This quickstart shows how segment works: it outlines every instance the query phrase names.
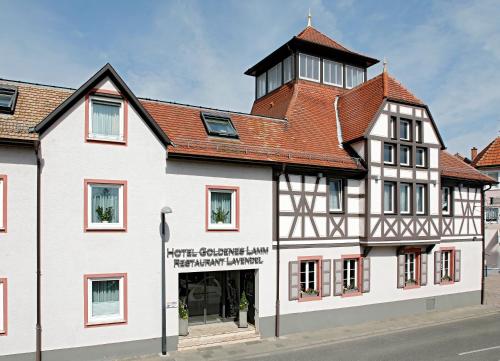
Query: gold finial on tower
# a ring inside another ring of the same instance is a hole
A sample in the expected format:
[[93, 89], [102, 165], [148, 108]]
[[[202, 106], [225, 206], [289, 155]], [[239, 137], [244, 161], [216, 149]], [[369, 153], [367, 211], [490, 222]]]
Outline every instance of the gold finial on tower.
[[309, 10], [307, 18], [307, 26], [310, 27], [312, 26], [312, 17], [310, 7]]
[[386, 73], [387, 71], [387, 63], [388, 63], [386, 58], [384, 56], [383, 65], [383, 72]]

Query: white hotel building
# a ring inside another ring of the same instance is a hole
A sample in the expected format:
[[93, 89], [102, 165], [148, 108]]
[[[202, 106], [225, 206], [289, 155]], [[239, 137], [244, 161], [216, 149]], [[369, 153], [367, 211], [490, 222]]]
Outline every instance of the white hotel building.
[[[108, 63], [77, 90], [10, 80], [0, 80], [0, 361], [48, 360], [98, 360], [103, 358], [159, 353], [165, 347], [172, 351], [179, 347], [178, 302], [187, 302], [190, 325], [236, 320], [240, 295], [244, 290], [250, 301], [249, 320], [259, 336], [264, 337], [482, 303], [482, 188], [494, 181], [448, 153], [429, 108], [386, 72], [367, 81], [367, 68], [379, 61], [349, 50], [310, 26], [245, 72], [255, 78], [256, 100], [248, 114], [136, 97]], [[162, 310], [166, 310], [166, 324], [162, 325]]]

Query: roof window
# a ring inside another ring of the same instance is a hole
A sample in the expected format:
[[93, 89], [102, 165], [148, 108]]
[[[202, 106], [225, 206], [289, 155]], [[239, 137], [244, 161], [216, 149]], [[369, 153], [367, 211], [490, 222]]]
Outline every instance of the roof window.
[[203, 121], [208, 134], [208, 135], [232, 138], [238, 138], [238, 134], [232, 122], [230, 117], [226, 116], [218, 115], [207, 113], [202, 112], [201, 117]]
[[3, 85], [0, 85], [0, 113], [5, 113], [12, 114], [14, 111], [18, 92], [16, 87], [12, 87]]

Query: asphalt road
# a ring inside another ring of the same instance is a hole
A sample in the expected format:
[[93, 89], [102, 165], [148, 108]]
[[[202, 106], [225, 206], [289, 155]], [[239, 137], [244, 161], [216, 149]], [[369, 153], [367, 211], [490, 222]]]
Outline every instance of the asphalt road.
[[266, 361], [369, 361], [428, 361], [447, 360], [470, 361], [500, 361], [500, 314], [483, 318], [476, 318], [448, 324], [433, 326], [420, 329], [373, 337], [358, 340], [281, 352], [275, 352], [271, 355], [252, 358], [245, 358], [245, 360]]

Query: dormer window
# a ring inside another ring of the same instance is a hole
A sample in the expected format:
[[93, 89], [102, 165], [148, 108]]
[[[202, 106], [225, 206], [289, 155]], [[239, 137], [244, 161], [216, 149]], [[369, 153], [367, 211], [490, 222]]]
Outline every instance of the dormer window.
[[259, 98], [265, 95], [266, 93], [266, 72], [264, 72], [264, 73], [258, 76], [257, 79], [257, 98]]
[[320, 80], [320, 58], [304, 54], [299, 54], [299, 78], [319, 82]]
[[284, 59], [283, 64], [283, 83], [286, 83], [292, 80], [294, 76], [293, 57], [293, 55], [290, 56]]
[[18, 92], [16, 87], [14, 87], [2, 86], [4, 85], [0, 86], [0, 113], [5, 113], [12, 114], [14, 111]]
[[358, 68], [353, 66], [346, 65], [346, 88], [350, 89], [364, 82], [364, 71], [362, 68]]
[[201, 117], [204, 123], [208, 135], [215, 136], [233, 138], [238, 138], [238, 134], [230, 118], [231, 117], [205, 113], [201, 113]]
[[90, 121], [88, 125], [88, 139], [91, 140], [118, 142], [125, 142], [124, 133], [125, 126], [124, 105], [123, 99], [119, 98], [100, 96], [90, 96]]

